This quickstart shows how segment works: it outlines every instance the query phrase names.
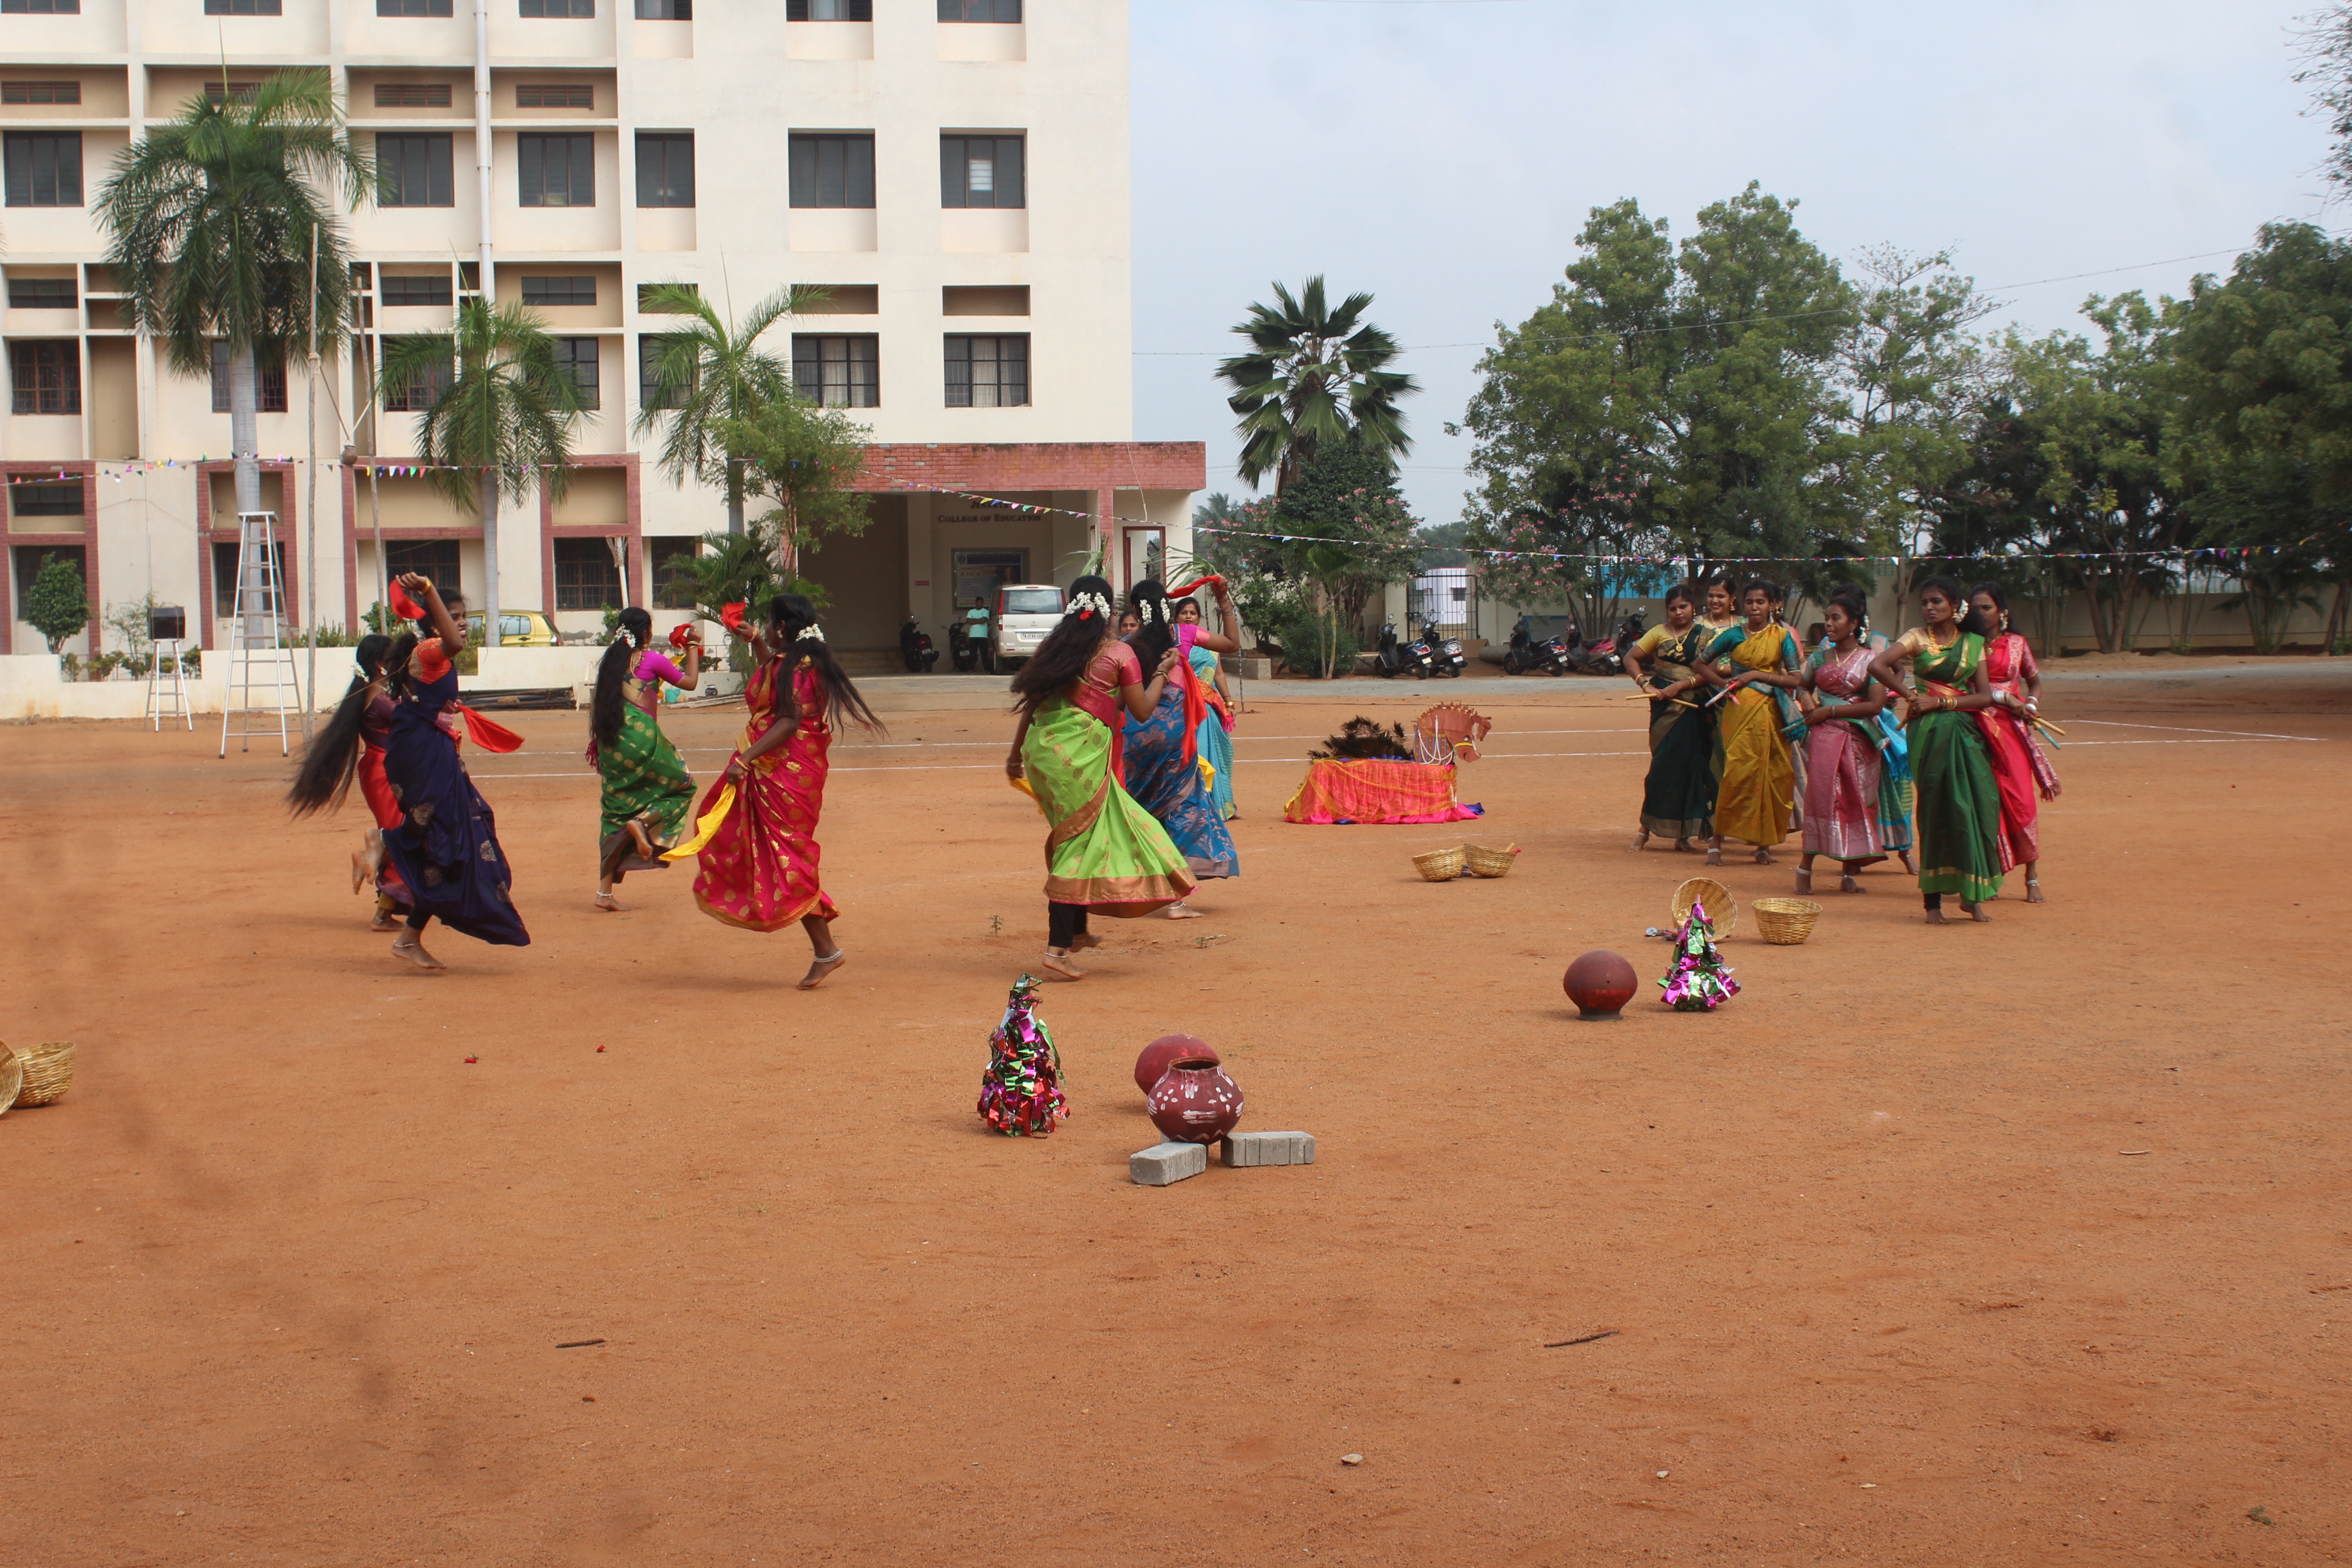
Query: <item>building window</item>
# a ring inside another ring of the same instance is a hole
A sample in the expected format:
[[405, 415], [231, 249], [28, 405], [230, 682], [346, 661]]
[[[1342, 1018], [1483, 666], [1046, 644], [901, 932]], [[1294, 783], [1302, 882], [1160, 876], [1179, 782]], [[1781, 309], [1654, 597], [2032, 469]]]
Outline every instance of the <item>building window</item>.
[[[239, 543], [216, 542], [212, 545], [215, 617], [226, 620], [237, 615], [237, 575], [240, 547]], [[278, 540], [273, 538], [268, 542], [269, 598], [276, 599], [284, 584], [284, 562]], [[282, 605], [272, 604], [267, 608], [282, 615]], [[264, 607], [257, 605], [249, 607], [258, 611]]]
[[251, 81], [241, 82], [230, 81], [226, 83], [215, 82], [206, 84], [204, 89], [204, 96], [208, 104], [217, 108], [228, 103], [251, 104], [258, 91], [259, 83]]
[[[449, 108], [452, 103], [452, 89], [448, 83], [378, 83], [373, 89], [373, 101], [378, 108]], [[440, 15], [449, 15], [445, 9]]]
[[539, 83], [517, 85], [516, 101], [518, 108], [563, 108], [593, 109], [593, 84]]
[[438, 589], [462, 591], [459, 543], [456, 539], [387, 541], [383, 544], [386, 574], [394, 578], [406, 572], [416, 572], [434, 583]]
[[559, 611], [589, 611], [621, 608], [623, 596], [620, 574], [605, 537], [559, 539], [553, 541], [556, 584], [555, 608]]
[[794, 384], [803, 395], [827, 407], [878, 407], [878, 338], [872, 335], [836, 336], [810, 334], [793, 337]]
[[80, 10], [79, 0], [0, 0], [0, 14], [79, 15]]
[[449, 17], [453, 16], [453, 0], [376, 0], [376, 13], [379, 16], [400, 17]]
[[220, 16], [278, 16], [282, 14], [282, 0], [205, 0], [204, 14]]
[[640, 132], [636, 140], [637, 205], [642, 208], [659, 207], [690, 208], [696, 205], [695, 177], [695, 140], [692, 132]]
[[698, 555], [698, 542], [691, 538], [654, 539], [646, 541], [652, 580], [651, 604], [656, 608], [688, 609], [694, 607], [696, 583], [690, 564]]
[[19, 104], [79, 105], [81, 101], [79, 81], [15, 81], [0, 82], [0, 103]]
[[9, 488], [12, 514], [18, 517], [82, 517], [84, 513], [83, 481], [76, 479], [68, 482], [37, 483], [11, 482]]
[[380, 300], [385, 307], [448, 307], [454, 302], [449, 274], [443, 272], [428, 275], [404, 275], [386, 274], [381, 279]]
[[[267, 351], [257, 345], [255, 352], [255, 374], [257, 413], [283, 413], [289, 409], [288, 381], [284, 360], [281, 352]], [[230, 398], [230, 352], [228, 343], [218, 340], [213, 344], [211, 358], [212, 410], [216, 414], [232, 413]]]
[[946, 207], [1024, 207], [1024, 137], [946, 135], [941, 138], [942, 205]]
[[521, 281], [521, 300], [526, 306], [549, 307], [594, 306], [597, 301], [596, 279], [592, 275], [564, 276], [527, 276]]
[[581, 408], [592, 411], [600, 407], [599, 339], [593, 336], [564, 336], [552, 339], [555, 365], [559, 372], [570, 377], [575, 388]]
[[7, 304], [13, 310], [71, 310], [78, 304], [75, 281], [71, 278], [61, 279], [11, 278], [7, 281]]
[[653, 20], [690, 20], [692, 16], [692, 0], [635, 0], [635, 15], [637, 19]]
[[789, 203], [793, 207], [829, 207], [870, 208], [875, 206], [874, 138], [870, 135], [793, 134], [789, 137]]
[[519, 204], [526, 207], [593, 207], [595, 204], [593, 136], [590, 133], [524, 133], [518, 134]]
[[5, 204], [10, 206], [78, 207], [83, 205], [81, 139], [80, 132], [8, 132], [5, 135]]
[[946, 403], [949, 407], [1020, 406], [1029, 405], [1028, 355], [1029, 339], [1024, 335], [985, 336], [950, 335], [945, 339]]
[[520, 14], [524, 18], [592, 18], [595, 16], [594, 0], [520, 0]]
[[17, 415], [79, 415], [81, 411], [81, 379], [78, 341], [17, 341], [9, 344], [12, 376], [13, 412]]
[[938, 20], [946, 23], [979, 23], [1014, 24], [1022, 21], [1022, 0], [938, 0]]
[[15, 550], [16, 586], [16, 620], [28, 620], [27, 599], [31, 587], [45, 564], [53, 558], [71, 563], [87, 585], [88, 578], [85, 553], [81, 547], [21, 546]]
[[639, 337], [640, 406], [644, 411], [679, 407], [698, 383], [698, 372], [688, 376], [684, 385], [665, 395], [661, 385], [661, 363], [664, 353], [672, 341], [691, 341], [676, 339], [671, 334], [644, 334]]
[[376, 134], [376, 154], [380, 179], [379, 204], [388, 207], [446, 207], [454, 205], [453, 137], [451, 133], [383, 133]]
[[[422, 412], [429, 410], [441, 393], [454, 384], [455, 373], [452, 360], [445, 357], [431, 368], [401, 385], [384, 387], [383, 407], [389, 412]], [[401, 351], [410, 340], [394, 338], [385, 340], [385, 360]]]
[[870, 22], [872, 18], [872, 0], [786, 0], [786, 17], [787, 21], [807, 21]]

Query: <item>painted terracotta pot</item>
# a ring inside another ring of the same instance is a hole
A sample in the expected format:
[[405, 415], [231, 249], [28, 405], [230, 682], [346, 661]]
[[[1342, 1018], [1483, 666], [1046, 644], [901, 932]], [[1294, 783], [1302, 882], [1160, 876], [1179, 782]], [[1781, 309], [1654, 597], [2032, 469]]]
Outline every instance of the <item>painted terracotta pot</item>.
[[1180, 1058], [1198, 1058], [1212, 1064], [1219, 1063], [1221, 1059], [1217, 1052], [1203, 1040], [1187, 1034], [1171, 1034], [1159, 1037], [1144, 1047], [1137, 1058], [1134, 1074], [1138, 1088], [1148, 1097], [1171, 1064]]
[[1595, 950], [1580, 956], [1567, 970], [1563, 979], [1563, 991], [1579, 1006], [1580, 1021], [1610, 1021], [1621, 1018], [1620, 1009], [1635, 994], [1640, 984], [1631, 963], [1620, 954], [1607, 950]]
[[1212, 1143], [1234, 1130], [1245, 1107], [1241, 1090], [1213, 1058], [1179, 1057], [1158, 1081], [1150, 1097], [1151, 1120], [1167, 1141]]

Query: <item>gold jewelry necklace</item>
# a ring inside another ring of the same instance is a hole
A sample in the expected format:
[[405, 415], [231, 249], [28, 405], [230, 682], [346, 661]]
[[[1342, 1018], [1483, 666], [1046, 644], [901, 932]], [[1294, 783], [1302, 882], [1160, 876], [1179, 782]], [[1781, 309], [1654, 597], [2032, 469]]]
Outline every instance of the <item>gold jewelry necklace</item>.
[[1958, 626], [1955, 623], [1952, 637], [1944, 641], [1938, 641], [1932, 626], [1924, 628], [1930, 647], [1938, 651], [1950, 647], [1957, 641], [1961, 634]]

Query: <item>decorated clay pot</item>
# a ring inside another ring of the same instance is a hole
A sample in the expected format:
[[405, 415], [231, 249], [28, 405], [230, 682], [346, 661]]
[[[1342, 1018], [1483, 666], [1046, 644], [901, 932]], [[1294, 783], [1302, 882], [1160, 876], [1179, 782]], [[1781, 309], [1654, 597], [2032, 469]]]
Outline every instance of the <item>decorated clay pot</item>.
[[1187, 1034], [1170, 1034], [1154, 1040], [1143, 1048], [1136, 1060], [1134, 1076], [1138, 1087], [1148, 1098], [1162, 1076], [1178, 1058], [1194, 1058], [1214, 1065], [1221, 1061], [1219, 1054], [1203, 1040]]
[[1167, 1141], [1211, 1143], [1231, 1132], [1245, 1108], [1242, 1092], [1213, 1057], [1185, 1056], [1174, 1060], [1150, 1093], [1150, 1115], [1156, 1126]]
[[1612, 1021], [1620, 1019], [1622, 1008], [1638, 990], [1638, 979], [1628, 959], [1609, 950], [1595, 950], [1580, 956], [1567, 970], [1563, 979], [1563, 991], [1579, 1006], [1580, 1021]]

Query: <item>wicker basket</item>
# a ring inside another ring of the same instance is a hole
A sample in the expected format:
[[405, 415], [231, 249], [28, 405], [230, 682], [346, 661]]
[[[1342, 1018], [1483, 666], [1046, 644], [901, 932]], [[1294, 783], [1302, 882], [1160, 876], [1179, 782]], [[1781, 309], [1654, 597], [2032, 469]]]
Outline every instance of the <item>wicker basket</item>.
[[1463, 872], [1465, 861], [1465, 848], [1460, 845], [1450, 848], [1427, 852], [1412, 857], [1413, 863], [1424, 879], [1431, 881], [1447, 881], [1458, 878]]
[[21, 1062], [4, 1044], [0, 1044], [0, 1116], [4, 1116], [18, 1096], [23, 1081], [23, 1069]]
[[48, 1042], [16, 1053], [22, 1065], [22, 1085], [15, 1102], [19, 1108], [49, 1104], [65, 1094], [72, 1079], [76, 1046], [71, 1042]]
[[1820, 903], [1810, 900], [1791, 898], [1765, 898], [1754, 900], [1751, 905], [1761, 937], [1768, 943], [1785, 945], [1801, 944], [1806, 941], [1822, 908]]
[[1705, 902], [1716, 937], [1719, 940], [1729, 937], [1737, 928], [1738, 907], [1728, 889], [1719, 882], [1708, 878], [1695, 878], [1679, 884], [1673, 896], [1670, 906], [1675, 925], [1679, 928], [1687, 919], [1694, 903]]
[[1472, 875], [1481, 878], [1501, 878], [1510, 871], [1519, 852], [1518, 847], [1514, 844], [1499, 850], [1474, 845], [1465, 845], [1463, 852], [1468, 870]]

